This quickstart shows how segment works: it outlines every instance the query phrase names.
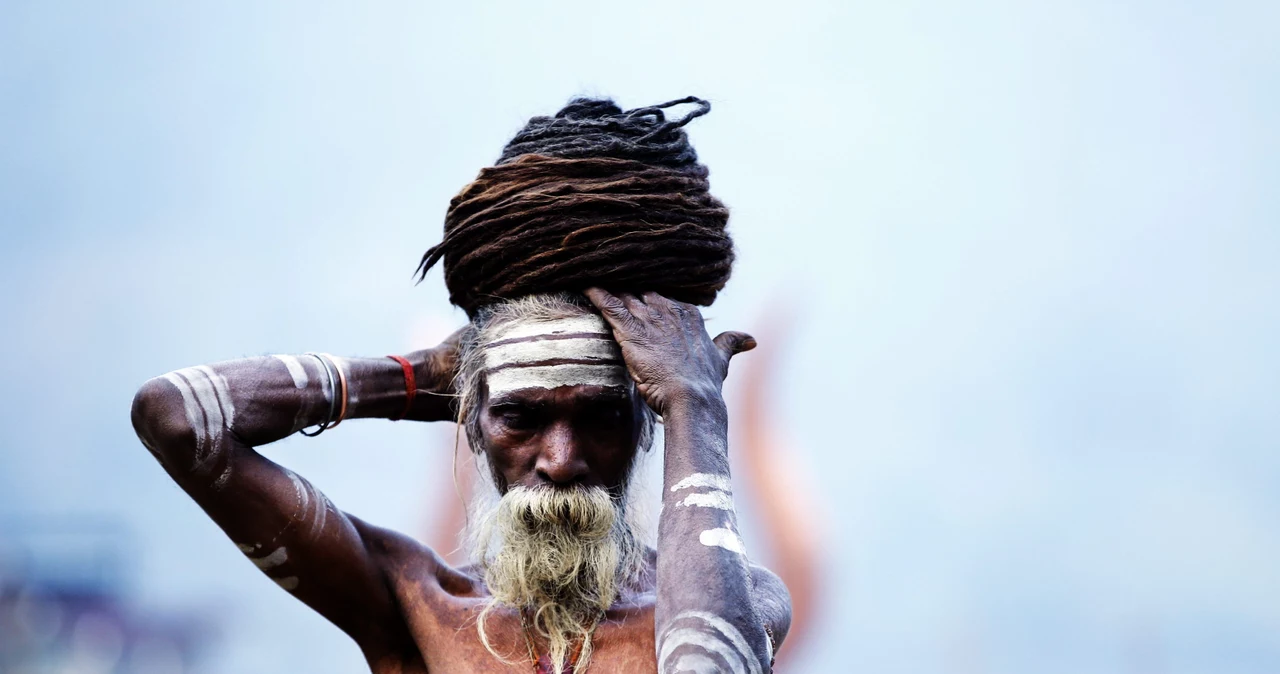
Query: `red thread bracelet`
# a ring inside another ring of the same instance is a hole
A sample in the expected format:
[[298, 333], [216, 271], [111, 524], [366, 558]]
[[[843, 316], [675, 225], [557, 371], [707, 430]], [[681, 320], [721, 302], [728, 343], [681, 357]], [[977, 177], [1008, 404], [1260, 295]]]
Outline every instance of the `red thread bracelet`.
[[406, 418], [411, 409], [416, 396], [417, 388], [413, 368], [407, 359], [396, 355], [389, 355], [387, 357], [396, 361], [400, 364], [404, 374], [407, 394], [404, 409], [398, 416], [392, 418], [392, 420], [401, 420]]

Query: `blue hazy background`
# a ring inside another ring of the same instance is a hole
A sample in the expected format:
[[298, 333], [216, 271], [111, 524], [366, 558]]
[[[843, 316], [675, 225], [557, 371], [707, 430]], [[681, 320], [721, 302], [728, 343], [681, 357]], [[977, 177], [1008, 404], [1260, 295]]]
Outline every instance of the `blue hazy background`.
[[[43, 528], [103, 530], [122, 561], [112, 581], [131, 610], [209, 614], [217, 639], [192, 672], [365, 671], [355, 645], [257, 572], [169, 480], [130, 432], [131, 395], [146, 378], [184, 366], [255, 354], [318, 350], [368, 357], [420, 348], [464, 320], [448, 306], [438, 270], [416, 288], [409, 278], [422, 251], [437, 241], [448, 201], [531, 115], [552, 113], [574, 94], [608, 94], [630, 108], [694, 94], [713, 101], [713, 112], [687, 128], [725, 203], [740, 255], [733, 280], [709, 314], [714, 330], [766, 325], [779, 304], [794, 324], [774, 398], [822, 522], [827, 590], [798, 672], [1145, 673], [1280, 672], [1280, 55], [1280, 4], [1259, 2], [847, 2], [449, 3], [48, 2], [0, 1], [0, 536], [15, 541]], [[296, 437], [263, 449], [365, 520], [418, 534], [446, 480], [440, 429], [361, 421], [314, 440]], [[77, 643], [111, 654], [98, 629], [77, 628]]]

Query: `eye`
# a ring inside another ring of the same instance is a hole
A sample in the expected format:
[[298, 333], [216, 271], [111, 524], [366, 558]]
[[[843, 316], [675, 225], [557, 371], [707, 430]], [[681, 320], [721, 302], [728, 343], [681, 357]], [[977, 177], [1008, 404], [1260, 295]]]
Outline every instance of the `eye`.
[[629, 407], [623, 403], [609, 402], [594, 404], [587, 410], [586, 420], [597, 427], [606, 428], [616, 427], [629, 421]]
[[494, 409], [493, 413], [502, 424], [511, 430], [528, 430], [534, 428], [538, 422], [538, 411], [525, 405], [513, 404], [505, 404]]

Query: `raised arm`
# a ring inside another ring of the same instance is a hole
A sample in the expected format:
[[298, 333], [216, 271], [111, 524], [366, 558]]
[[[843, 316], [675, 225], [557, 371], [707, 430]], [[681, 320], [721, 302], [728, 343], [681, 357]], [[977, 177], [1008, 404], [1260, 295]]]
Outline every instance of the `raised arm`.
[[707, 334], [698, 308], [649, 293], [638, 297], [593, 289], [587, 293], [613, 328], [629, 370], [646, 402], [663, 417], [665, 436], [664, 484], [658, 534], [656, 644], [659, 673], [729, 671], [755, 674], [771, 671], [771, 659], [790, 623], [790, 606], [785, 587], [770, 573], [749, 563], [738, 530], [731, 489], [727, 440], [727, 415], [721, 389], [731, 355], [754, 347], [754, 340], [743, 333], [727, 332], [712, 340]]
[[[402, 364], [389, 358], [329, 358], [329, 369], [314, 355], [280, 355], [233, 360], [179, 370], [146, 381], [133, 400], [132, 421], [139, 438], [173, 479], [222, 528], [249, 560], [269, 577], [353, 637], [369, 655], [396, 646], [405, 635], [393, 628], [399, 621], [391, 595], [376, 564], [370, 526], [342, 512], [305, 479], [258, 454], [252, 447], [278, 440], [328, 419], [331, 403], [340, 408], [343, 379], [346, 383], [347, 419], [399, 416], [405, 409], [408, 392]], [[452, 419], [448, 396], [453, 354], [452, 340], [434, 349], [407, 354], [418, 390], [406, 419], [423, 420]]]

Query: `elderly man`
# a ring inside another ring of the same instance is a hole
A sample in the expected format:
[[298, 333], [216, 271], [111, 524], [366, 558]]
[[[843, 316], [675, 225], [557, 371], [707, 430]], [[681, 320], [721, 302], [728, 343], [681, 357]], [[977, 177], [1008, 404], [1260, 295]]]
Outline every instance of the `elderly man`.
[[[467, 310], [471, 323], [437, 348], [386, 358], [343, 358], [317, 353], [249, 358], [178, 370], [145, 382], [133, 402], [133, 423], [139, 437], [170, 475], [266, 575], [356, 640], [374, 672], [767, 672], [791, 621], [788, 594], [775, 575], [748, 562], [738, 530], [730, 486], [726, 412], [720, 389], [732, 356], [755, 346], [750, 336], [732, 331], [710, 338], [697, 306], [653, 292], [570, 291], [584, 273], [580, 265], [531, 286], [508, 282], [503, 292], [479, 286], [495, 272], [463, 282], [456, 264], [467, 252], [451, 248], [443, 253], [454, 301]], [[452, 569], [435, 552], [402, 535], [370, 525], [338, 509], [305, 479], [261, 456], [253, 449], [316, 425], [319, 433], [354, 418], [458, 420], [492, 479], [494, 498], [478, 510], [473, 564]], [[664, 476], [656, 551], [645, 545], [632, 517], [629, 490], [634, 464], [651, 439], [656, 415], [664, 431]], [[623, 134], [645, 143], [683, 140], [683, 133], [651, 108], [625, 113], [606, 106], [589, 117], [589, 133]], [[728, 274], [709, 284], [669, 274], [651, 284], [708, 302]], [[530, 199], [540, 204], [556, 187], [535, 179]], [[615, 280], [608, 269], [590, 272], [613, 286], [635, 287]], [[516, 189], [503, 182], [507, 206]], [[492, 245], [491, 236], [477, 238], [474, 247]], [[456, 199], [450, 216], [468, 201]]]

